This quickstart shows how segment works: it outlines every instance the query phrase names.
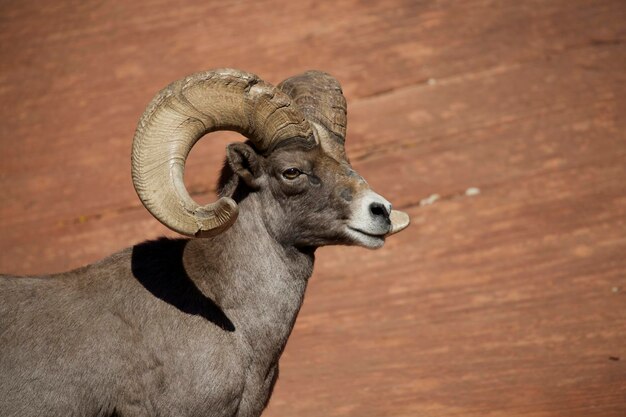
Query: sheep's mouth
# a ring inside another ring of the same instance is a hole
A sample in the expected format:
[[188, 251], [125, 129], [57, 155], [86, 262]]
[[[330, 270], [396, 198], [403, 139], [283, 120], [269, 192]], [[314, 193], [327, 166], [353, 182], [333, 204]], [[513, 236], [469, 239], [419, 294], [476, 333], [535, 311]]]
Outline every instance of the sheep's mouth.
[[368, 232], [349, 226], [347, 226], [347, 234], [353, 244], [372, 249], [374, 249], [382, 247], [385, 241], [385, 233], [376, 234]]
[[381, 239], [388, 233], [383, 233], [377, 234], [366, 232], [360, 229], [355, 228], [350, 226], [347, 227], [350, 229], [350, 230], [372, 238], [377, 238]]

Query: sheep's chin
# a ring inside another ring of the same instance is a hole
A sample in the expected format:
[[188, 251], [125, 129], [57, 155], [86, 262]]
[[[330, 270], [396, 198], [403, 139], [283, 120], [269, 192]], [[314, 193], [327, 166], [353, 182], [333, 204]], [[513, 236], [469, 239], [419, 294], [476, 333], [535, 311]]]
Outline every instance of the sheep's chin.
[[346, 233], [350, 240], [353, 245], [361, 246], [366, 248], [373, 249], [377, 249], [382, 247], [385, 241], [385, 235], [378, 235], [370, 234], [365, 232], [348, 226], [346, 229]]

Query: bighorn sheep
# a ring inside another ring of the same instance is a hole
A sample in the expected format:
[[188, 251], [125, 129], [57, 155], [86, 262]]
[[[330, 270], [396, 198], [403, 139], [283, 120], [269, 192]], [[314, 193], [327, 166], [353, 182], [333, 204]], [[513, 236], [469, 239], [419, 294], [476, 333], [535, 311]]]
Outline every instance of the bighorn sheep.
[[[132, 148], [132, 180], [143, 205], [163, 224], [184, 235], [198, 239], [163, 239], [138, 244], [96, 263], [66, 273], [43, 277], [1, 277], [0, 282], [0, 414], [5, 417], [24, 416], [259, 416], [267, 404], [278, 375], [278, 362], [298, 313], [313, 266], [315, 249], [323, 245], [340, 244], [382, 247], [385, 237], [408, 226], [408, 215], [394, 210], [352, 169], [345, 154], [346, 103], [338, 82], [326, 73], [312, 71], [287, 79], [275, 88], [254, 75], [229, 68], [194, 74], [171, 84], [156, 95], [139, 121]], [[245, 135], [249, 142], [229, 144], [220, 182], [220, 199], [211, 205], [198, 206], [183, 187], [184, 161], [195, 142], [208, 132], [231, 129]]]

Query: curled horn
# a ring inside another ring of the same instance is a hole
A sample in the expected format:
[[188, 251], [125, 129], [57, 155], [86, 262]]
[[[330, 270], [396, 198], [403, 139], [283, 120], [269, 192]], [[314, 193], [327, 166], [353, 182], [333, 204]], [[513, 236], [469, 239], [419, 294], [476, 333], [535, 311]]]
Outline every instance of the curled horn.
[[318, 71], [307, 71], [307, 72], [288, 78], [278, 85], [280, 89], [289, 95], [300, 109], [309, 122], [314, 126], [318, 137], [324, 150], [338, 160], [347, 160], [345, 152], [345, 140], [347, 124], [347, 108], [346, 101], [339, 83], [335, 78], [326, 73]]
[[256, 75], [232, 69], [221, 69], [194, 74], [170, 84], [155, 96], [140, 119], [133, 141], [132, 154], [132, 177], [134, 186], [143, 204], [161, 223], [183, 235], [201, 237], [216, 235], [229, 228], [237, 219], [238, 207], [234, 200], [224, 196], [212, 204], [200, 206], [191, 198], [184, 185], [183, 178], [185, 161], [193, 145], [205, 134], [219, 130], [230, 130], [238, 132], [250, 139], [256, 149], [262, 152], [269, 152], [282, 140], [299, 137], [307, 139], [313, 136], [310, 125], [288, 95], [259, 79]]

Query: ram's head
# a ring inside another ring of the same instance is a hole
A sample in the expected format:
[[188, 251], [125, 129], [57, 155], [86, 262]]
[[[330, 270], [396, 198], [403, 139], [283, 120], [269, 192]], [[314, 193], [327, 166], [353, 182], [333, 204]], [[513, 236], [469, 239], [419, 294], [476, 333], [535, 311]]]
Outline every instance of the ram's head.
[[[264, 223], [277, 240], [287, 244], [314, 247], [330, 244], [353, 244], [374, 248], [382, 246], [385, 237], [403, 229], [410, 223], [407, 214], [391, 209], [391, 203], [372, 191], [366, 182], [352, 168], [346, 156], [344, 146], [346, 130], [346, 103], [338, 82], [328, 74], [312, 71], [287, 79], [277, 87], [271, 86], [252, 74], [230, 69], [221, 69], [192, 75], [169, 85], [154, 98], [141, 118], [134, 138], [132, 156], [132, 174], [135, 187], [144, 205], [164, 225], [186, 236], [209, 237], [224, 232], [236, 221], [239, 210], [238, 203], [254, 195], [256, 214], [264, 218]], [[183, 180], [185, 160], [196, 141], [206, 134], [218, 130], [233, 130], [250, 139], [245, 143], [235, 143], [227, 147], [227, 162], [222, 172], [220, 200], [205, 206], [198, 205], [186, 191]]]

